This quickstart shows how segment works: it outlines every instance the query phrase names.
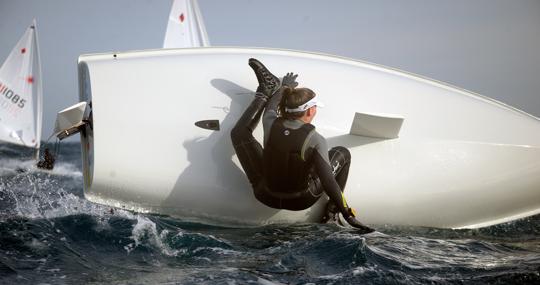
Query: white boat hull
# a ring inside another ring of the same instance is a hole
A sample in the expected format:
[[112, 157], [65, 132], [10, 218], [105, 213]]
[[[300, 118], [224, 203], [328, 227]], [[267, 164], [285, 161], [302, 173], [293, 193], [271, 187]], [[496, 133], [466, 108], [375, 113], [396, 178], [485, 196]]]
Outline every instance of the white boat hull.
[[[352, 163], [345, 193], [350, 204], [358, 211], [360, 220], [368, 224], [387, 224], [425, 226], [448, 228], [485, 226], [540, 213], [540, 122], [537, 118], [493, 100], [430, 80], [379, 66], [325, 55], [281, 50], [234, 48], [198, 48], [193, 49], [164, 50], [81, 56], [79, 60], [80, 100], [92, 102], [93, 129], [82, 135], [85, 194], [89, 200], [119, 207], [184, 217], [211, 219], [219, 223], [263, 224], [281, 222], [315, 222], [322, 216], [322, 202], [305, 211], [294, 212], [268, 208], [257, 201], [235, 155], [230, 140], [230, 130], [252, 98], [257, 82], [246, 61], [251, 57], [259, 58], [277, 76], [292, 71], [299, 73], [299, 84], [313, 89], [327, 105], [320, 109], [314, 123], [332, 146], [345, 145], [352, 152]], [[404, 119], [398, 139], [373, 138], [348, 134], [356, 112], [397, 114]], [[194, 123], [202, 120], [220, 120], [220, 131], [213, 131], [197, 127]], [[262, 126], [254, 132], [262, 142]]]

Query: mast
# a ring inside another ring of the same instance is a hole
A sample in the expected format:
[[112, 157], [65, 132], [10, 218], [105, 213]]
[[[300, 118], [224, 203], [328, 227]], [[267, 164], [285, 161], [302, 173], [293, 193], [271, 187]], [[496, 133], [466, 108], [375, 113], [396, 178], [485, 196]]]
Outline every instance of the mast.
[[42, 125], [42, 114], [43, 110], [42, 106], [43, 102], [42, 96], [42, 85], [41, 66], [37, 28], [37, 22], [34, 18], [32, 25], [34, 34], [33, 43], [36, 52], [35, 54], [37, 58], [36, 63], [37, 61], [37, 71], [33, 74], [37, 74], [38, 81], [37, 84], [38, 84], [36, 92], [36, 123], [35, 127], [36, 129], [36, 143], [35, 158], [37, 162], [39, 159], [40, 147], [41, 143]]
[[210, 46], [210, 43], [207, 32], [205, 27], [204, 20], [201, 13], [199, 7], [198, 2], [197, 0], [193, 0], [192, 2], [193, 6], [193, 10], [196, 17], [195, 18], [197, 22], [197, 26], [199, 33], [201, 46], [205, 47]]

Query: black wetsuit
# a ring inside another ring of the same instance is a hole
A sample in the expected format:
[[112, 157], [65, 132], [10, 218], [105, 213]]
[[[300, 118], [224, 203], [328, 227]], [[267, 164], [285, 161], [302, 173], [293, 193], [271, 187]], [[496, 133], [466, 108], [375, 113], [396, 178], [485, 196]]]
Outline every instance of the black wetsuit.
[[[325, 193], [329, 196], [330, 200], [334, 202], [342, 214], [346, 217], [350, 215], [349, 209], [344, 200], [341, 192], [346, 183], [350, 162], [350, 153], [345, 147], [334, 147], [328, 153], [328, 147], [324, 137], [317, 133], [314, 127], [299, 120], [290, 120], [278, 119], [277, 108], [283, 94], [280, 89], [270, 98], [268, 105], [264, 96], [256, 96], [241, 117], [231, 132], [233, 144], [240, 162], [247, 176], [253, 187], [256, 198], [266, 205], [275, 208], [294, 210], [302, 210], [311, 206]], [[299, 154], [303, 157], [304, 165], [299, 166], [305, 168], [303, 173], [304, 177], [297, 177], [288, 183], [292, 187], [284, 188], [287, 183], [271, 183], [279, 177], [267, 177], [279, 172], [268, 168], [268, 150], [265, 151], [257, 140], [253, 137], [252, 133], [258, 123], [265, 105], [263, 121], [265, 149], [270, 148], [279, 143], [279, 139], [273, 139], [272, 129], [287, 129], [292, 132], [299, 132], [304, 134], [297, 134], [303, 146], [299, 146], [306, 152]], [[297, 185], [303, 185], [300, 189]]]

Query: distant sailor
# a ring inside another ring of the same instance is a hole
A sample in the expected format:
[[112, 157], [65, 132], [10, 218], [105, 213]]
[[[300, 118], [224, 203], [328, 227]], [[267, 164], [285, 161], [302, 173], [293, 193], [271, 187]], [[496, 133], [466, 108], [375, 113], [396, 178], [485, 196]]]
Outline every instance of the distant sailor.
[[55, 158], [50, 152], [48, 148], [46, 148], [44, 152], [44, 158], [37, 163], [37, 167], [42, 169], [51, 170], [54, 168]]
[[[323, 218], [323, 222], [333, 218], [338, 210], [349, 224], [366, 232], [374, 231], [357, 220], [353, 209], [349, 207], [342, 193], [347, 180], [351, 157], [349, 151], [344, 147], [334, 147], [329, 152], [325, 138], [319, 134], [311, 123], [317, 112], [317, 106], [321, 105], [313, 91], [307, 88], [297, 88], [296, 75], [289, 73], [284, 77], [280, 85], [279, 79], [268, 71], [264, 65], [255, 59], [250, 59], [249, 64], [256, 74], [259, 84], [254, 99], [231, 131], [232, 142], [240, 162], [254, 190], [254, 194], [259, 201], [272, 208], [292, 210], [302, 210], [310, 208], [325, 192], [330, 199], [327, 215]], [[261, 117], [263, 109], [264, 149], [252, 134]]]

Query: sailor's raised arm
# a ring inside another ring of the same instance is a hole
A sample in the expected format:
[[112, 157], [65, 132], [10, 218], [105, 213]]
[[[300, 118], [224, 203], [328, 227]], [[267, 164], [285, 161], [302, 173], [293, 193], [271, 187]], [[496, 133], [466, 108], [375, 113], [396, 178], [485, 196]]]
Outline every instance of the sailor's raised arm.
[[266, 124], [271, 124], [278, 116], [278, 107], [281, 100], [283, 96], [283, 90], [288, 87], [285, 87], [281, 86], [274, 94], [269, 100], [265, 109], [263, 116], [263, 124], [266, 130]]

